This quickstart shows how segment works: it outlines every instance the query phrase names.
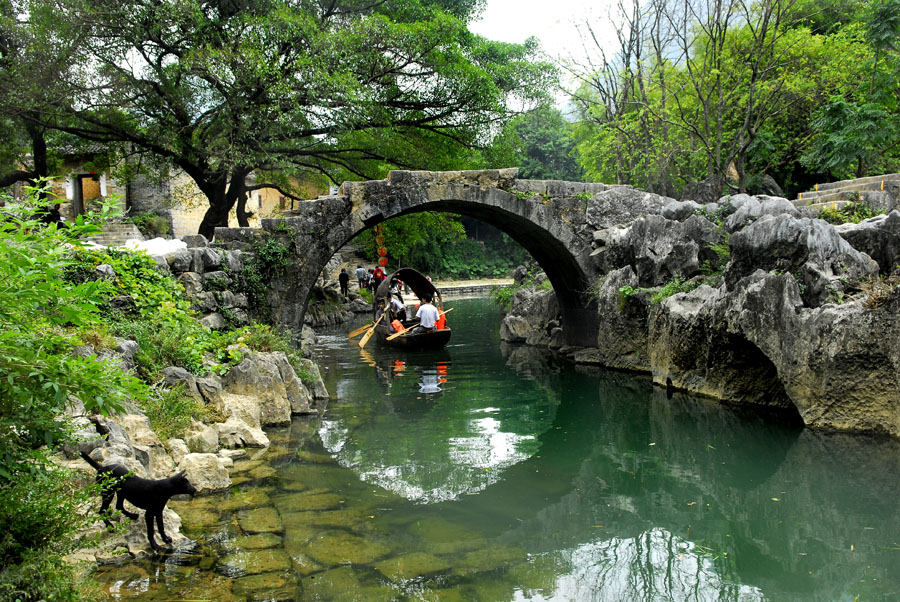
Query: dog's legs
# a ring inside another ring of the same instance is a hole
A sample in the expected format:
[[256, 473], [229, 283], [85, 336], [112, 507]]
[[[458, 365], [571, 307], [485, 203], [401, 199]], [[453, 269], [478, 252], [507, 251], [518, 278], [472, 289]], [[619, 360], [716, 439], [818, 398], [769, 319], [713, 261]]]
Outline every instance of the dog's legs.
[[115, 495], [115, 491], [111, 491], [102, 493], [102, 503], [99, 512], [102, 517], [104, 522], [106, 526], [112, 528], [113, 524], [105, 514], [109, 507]]
[[120, 491], [117, 495], [117, 500], [116, 507], [122, 514], [130, 519], [135, 520], [139, 517], [137, 513], [133, 513], [124, 509], [124, 502], [125, 500], [123, 495]]
[[154, 517], [148, 510], [145, 514], [145, 518], [147, 529], [147, 535], [150, 545], [154, 552], [159, 552], [159, 547], [154, 538], [154, 530], [153, 523]]
[[156, 515], [156, 519], [157, 529], [163, 541], [168, 544], [172, 544], [172, 538], [165, 533], [163, 521], [163, 512], [161, 509]]

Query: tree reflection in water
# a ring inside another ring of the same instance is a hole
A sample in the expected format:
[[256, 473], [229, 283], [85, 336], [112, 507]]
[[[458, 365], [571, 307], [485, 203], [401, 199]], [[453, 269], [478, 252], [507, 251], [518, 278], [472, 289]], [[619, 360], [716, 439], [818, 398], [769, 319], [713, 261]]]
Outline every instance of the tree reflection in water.
[[646, 601], [667, 600], [688, 600], [698, 602], [761, 602], [766, 599], [762, 592], [754, 587], [723, 579], [715, 559], [692, 543], [681, 539], [662, 528], [656, 528], [645, 532], [634, 538], [614, 538], [587, 543], [561, 553], [566, 563], [573, 568], [571, 572], [557, 577], [551, 591], [532, 594], [522, 590], [516, 590], [513, 600], [535, 602], [638, 600]]

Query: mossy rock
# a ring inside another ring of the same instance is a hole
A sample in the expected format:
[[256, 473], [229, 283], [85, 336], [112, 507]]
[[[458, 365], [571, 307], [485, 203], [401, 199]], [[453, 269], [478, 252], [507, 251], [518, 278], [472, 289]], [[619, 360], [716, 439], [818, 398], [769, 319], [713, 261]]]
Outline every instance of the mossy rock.
[[478, 573], [508, 568], [527, 560], [527, 555], [522, 549], [506, 546], [490, 546], [467, 553], [455, 564], [453, 575], [466, 576]]
[[286, 480], [282, 478], [279, 481], [278, 486], [282, 491], [291, 492], [297, 492], [304, 491], [308, 489], [308, 485], [304, 482], [292, 480]]
[[257, 459], [245, 459], [234, 461], [233, 472], [239, 473], [248, 472], [256, 468], [266, 464], [263, 460]]
[[515, 565], [509, 568], [506, 574], [509, 581], [516, 584], [521, 589], [527, 592], [541, 593], [545, 595], [553, 593], [557, 578], [561, 575], [569, 573], [571, 569], [563, 560], [550, 555], [538, 555], [526, 562]]
[[238, 537], [231, 541], [230, 545], [239, 550], [250, 550], [274, 548], [282, 545], [283, 541], [282, 537], [273, 533], [262, 533], [254, 535], [242, 536]]
[[297, 548], [303, 547], [311, 540], [323, 530], [320, 527], [312, 525], [306, 522], [293, 520], [296, 515], [290, 514], [281, 516], [285, 529], [285, 546], [291, 545]]
[[177, 504], [170, 502], [170, 506], [180, 517], [182, 521], [182, 529], [186, 531], [195, 531], [219, 524], [222, 520], [222, 515], [207, 504], [192, 505], [188, 502], [182, 502]]
[[270, 548], [259, 550], [243, 550], [226, 556], [219, 562], [219, 572], [231, 576], [260, 575], [258, 574], [289, 571], [292, 567], [291, 557], [282, 548]]
[[167, 574], [166, 581], [168, 586], [164, 600], [210, 600], [210, 592], [214, 592], [214, 599], [218, 602], [243, 602], [245, 597], [236, 595], [231, 591], [232, 582], [230, 578], [210, 572], [198, 572], [188, 582], [176, 584]]
[[392, 588], [364, 583], [354, 569], [347, 567], [341, 567], [328, 571], [308, 576], [302, 582], [304, 600], [357, 600], [369, 602], [388, 602], [396, 599], [397, 593]]
[[323, 566], [304, 554], [298, 553], [289, 553], [293, 563], [294, 571], [301, 576], [306, 576], [323, 571], [326, 567]]
[[351, 475], [347, 469], [334, 465], [319, 465], [294, 463], [280, 468], [279, 475], [283, 482], [299, 481], [305, 484], [310, 488], [327, 488], [331, 490], [341, 490], [351, 482]]
[[245, 510], [240, 512], [238, 518], [239, 524], [242, 530], [247, 534], [268, 533], [283, 533], [284, 527], [279, 514], [275, 507], [269, 507], [257, 508], [250, 510]]
[[343, 564], [368, 564], [387, 555], [391, 551], [388, 546], [378, 542], [371, 541], [343, 531], [329, 531], [315, 537], [308, 545], [306, 549], [306, 554], [316, 561], [327, 566], [335, 566]]
[[293, 524], [299, 525], [304, 524], [312, 526], [341, 528], [361, 533], [373, 532], [373, 528], [368, 523], [372, 521], [359, 510], [351, 509], [342, 510], [292, 513], [288, 515]]
[[432, 589], [424, 591], [421, 595], [421, 599], [425, 602], [470, 602], [471, 598], [468, 592], [461, 586], [453, 588]]
[[[244, 596], [249, 600], [271, 600], [277, 602], [285, 601], [286, 602], [296, 600], [299, 586], [293, 577], [289, 577], [281, 573], [264, 573], [235, 579], [233, 583], [233, 593], [239, 596]], [[216, 600], [218, 600], [218, 592], [216, 592]]]
[[276, 477], [278, 473], [276, 469], [269, 466], [259, 466], [251, 470], [247, 471], [247, 475], [253, 479], [260, 481]]
[[273, 504], [279, 508], [283, 513], [290, 513], [308, 511], [333, 510], [341, 507], [344, 497], [333, 493], [322, 493], [318, 494], [304, 493], [296, 493], [294, 494], [283, 494], [276, 496], [273, 500]]
[[218, 506], [222, 511], [233, 511], [247, 508], [248, 509], [257, 508], [271, 505], [271, 499], [264, 488], [248, 488], [239, 490], [219, 501]]
[[387, 578], [396, 583], [402, 583], [420, 577], [426, 577], [447, 571], [450, 567], [448, 562], [436, 556], [422, 552], [415, 552], [387, 559], [376, 563], [373, 567]]
[[269, 463], [275, 463], [294, 456], [294, 450], [278, 445], [270, 445], [266, 454], [265, 455], [265, 461]]
[[307, 450], [299, 450], [296, 455], [300, 461], [311, 464], [337, 464], [337, 462], [331, 455], [312, 452]]
[[410, 525], [409, 530], [410, 533], [429, 542], [444, 543], [463, 541], [474, 541], [483, 539], [483, 535], [479, 533], [469, 530], [457, 523], [440, 518], [432, 518], [427, 520], [419, 521]]
[[233, 486], [237, 486], [245, 484], [250, 482], [253, 480], [249, 476], [241, 475], [231, 475], [231, 481]]

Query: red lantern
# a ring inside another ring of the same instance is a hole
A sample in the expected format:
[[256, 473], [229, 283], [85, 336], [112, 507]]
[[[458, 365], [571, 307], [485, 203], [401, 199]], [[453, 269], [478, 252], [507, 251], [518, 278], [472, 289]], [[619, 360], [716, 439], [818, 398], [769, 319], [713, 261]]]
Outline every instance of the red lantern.
[[378, 255], [382, 257], [386, 256], [387, 254], [387, 249], [382, 246], [377, 249], [377, 251]]
[[382, 256], [378, 261], [378, 263], [381, 267], [385, 267], [388, 265], [388, 261], [387, 257]]
[[375, 241], [379, 246], [383, 246], [385, 242], [385, 237], [381, 235], [380, 235], [375, 238]]

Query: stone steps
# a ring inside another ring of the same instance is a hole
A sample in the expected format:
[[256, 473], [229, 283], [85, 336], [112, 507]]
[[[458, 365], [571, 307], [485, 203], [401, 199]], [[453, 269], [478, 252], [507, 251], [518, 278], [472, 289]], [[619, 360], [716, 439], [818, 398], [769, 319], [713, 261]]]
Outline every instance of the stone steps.
[[98, 234], [88, 237], [87, 241], [100, 245], [107, 246], [124, 246], [128, 240], [135, 240], [142, 241], [146, 240], [134, 224], [126, 223], [118, 223], [116, 224], [106, 224]]
[[797, 199], [793, 201], [796, 206], [829, 206], [833, 203], [854, 201], [858, 202], [865, 201], [867, 196], [882, 193], [889, 187], [900, 185], [900, 174], [888, 174], [822, 184], [817, 185], [814, 190], [800, 193]]

